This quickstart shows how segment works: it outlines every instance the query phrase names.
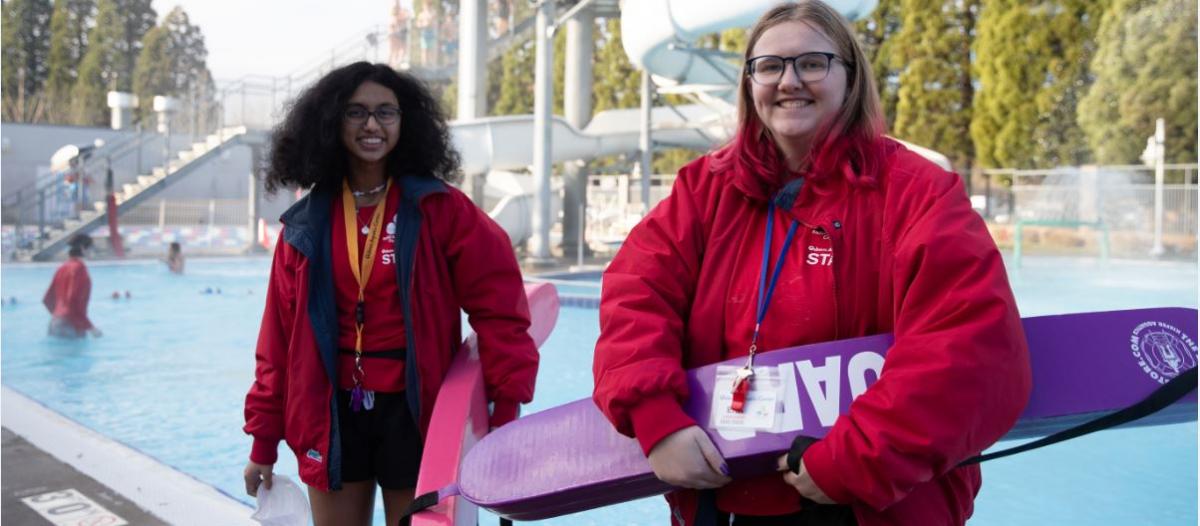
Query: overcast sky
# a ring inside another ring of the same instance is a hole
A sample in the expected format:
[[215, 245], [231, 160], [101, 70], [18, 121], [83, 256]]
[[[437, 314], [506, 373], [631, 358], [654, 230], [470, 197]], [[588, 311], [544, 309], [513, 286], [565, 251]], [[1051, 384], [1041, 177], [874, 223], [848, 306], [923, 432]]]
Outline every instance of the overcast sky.
[[[218, 81], [232, 80], [251, 74], [281, 76], [314, 66], [323, 58], [328, 59], [331, 50], [352, 40], [362, 39], [372, 26], [387, 27], [393, 0], [152, 0], [160, 19], [177, 5], [182, 6], [193, 24], [199, 26], [207, 44], [209, 69]], [[386, 41], [382, 41], [378, 59], [387, 59]], [[405, 0], [404, 4], [411, 5], [411, 0]]]

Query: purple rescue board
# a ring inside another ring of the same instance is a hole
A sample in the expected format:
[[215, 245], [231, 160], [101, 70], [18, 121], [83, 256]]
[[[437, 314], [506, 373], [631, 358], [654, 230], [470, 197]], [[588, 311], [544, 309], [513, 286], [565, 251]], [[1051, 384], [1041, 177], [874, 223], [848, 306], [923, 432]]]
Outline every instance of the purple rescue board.
[[[464, 498], [513, 520], [538, 520], [667, 492], [672, 488], [655, 478], [637, 442], [618, 433], [588, 398], [529, 415], [486, 436], [464, 458], [458, 487]], [[1023, 323], [1029, 344], [1034, 383], [1030, 402], [1014, 429], [1004, 438], [1040, 437], [1138, 402], [1170, 378], [1197, 365], [1197, 310], [1188, 308], [1160, 308], [1024, 318]], [[785, 388], [783, 407], [799, 408], [802, 428], [778, 432], [745, 432], [742, 438], [712, 429], [709, 418], [717, 366], [745, 364], [741, 358], [694, 369], [687, 373], [691, 395], [684, 408], [708, 433], [725, 457], [735, 478], [774, 472], [777, 455], [788, 450], [795, 435], [824, 436], [833, 422], [827, 408], [823, 422], [799, 372], [838, 366], [840, 381], [836, 398], [827, 385], [814, 388], [816, 396], [836, 400], [839, 414], [847, 411], [854, 393], [873, 383], [893, 338], [886, 334], [777, 350], [757, 356], [755, 366], [778, 366]], [[1196, 392], [1192, 392], [1176, 404], [1130, 425], [1152, 425], [1196, 420]]]

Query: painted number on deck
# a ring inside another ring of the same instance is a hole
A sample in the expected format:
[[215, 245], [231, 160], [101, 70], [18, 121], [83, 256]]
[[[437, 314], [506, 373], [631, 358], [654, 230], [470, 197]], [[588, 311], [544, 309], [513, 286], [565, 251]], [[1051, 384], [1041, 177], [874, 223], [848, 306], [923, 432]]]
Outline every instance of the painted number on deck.
[[58, 526], [126, 526], [127, 522], [74, 489], [66, 489], [61, 491], [49, 492], [20, 499], [50, 522]]

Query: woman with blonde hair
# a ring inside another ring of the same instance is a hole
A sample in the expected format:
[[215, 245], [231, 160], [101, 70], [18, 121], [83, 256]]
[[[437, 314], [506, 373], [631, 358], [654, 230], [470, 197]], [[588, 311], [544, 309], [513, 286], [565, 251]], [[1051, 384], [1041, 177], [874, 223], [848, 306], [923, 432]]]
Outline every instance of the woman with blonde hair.
[[[658, 478], [680, 489], [667, 495], [673, 524], [892, 524], [962, 524], [970, 517], [981, 482], [979, 466], [956, 467], [994, 442], [1012, 426], [1027, 401], [1031, 383], [1026, 344], [1002, 259], [981, 218], [972, 210], [959, 177], [940, 168], [887, 137], [870, 66], [844, 17], [818, 0], [781, 5], [764, 14], [749, 33], [739, 93], [738, 128], [730, 144], [681, 168], [671, 194], [634, 229], [605, 273], [600, 312], [601, 333], [595, 350], [595, 401], [620, 432], [637, 438]], [[889, 332], [896, 336], [878, 381], [858, 397], [822, 439], [810, 442], [795, 473], [780, 459], [780, 474], [734, 480], [712, 440], [680, 407], [689, 394], [684, 370], [773, 349]]]

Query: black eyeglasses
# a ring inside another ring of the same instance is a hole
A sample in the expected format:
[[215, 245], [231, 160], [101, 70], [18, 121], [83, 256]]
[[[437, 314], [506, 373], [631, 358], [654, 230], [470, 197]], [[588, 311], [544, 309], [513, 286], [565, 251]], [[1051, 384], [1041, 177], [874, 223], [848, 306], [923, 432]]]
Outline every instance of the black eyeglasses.
[[369, 118], [373, 116], [379, 125], [389, 125], [398, 122], [400, 115], [400, 109], [394, 106], [387, 105], [381, 106], [372, 111], [361, 105], [358, 104], [348, 105], [343, 114], [344, 119], [347, 123], [359, 125], [365, 124]]
[[836, 54], [823, 52], [812, 52], [790, 57], [783, 57], [772, 55], [765, 55], [751, 58], [745, 62], [745, 73], [756, 83], [762, 85], [776, 85], [782, 80], [787, 63], [791, 62], [797, 77], [803, 82], [812, 83], [822, 81], [827, 77], [833, 60], [838, 60], [849, 66], [850, 64]]

